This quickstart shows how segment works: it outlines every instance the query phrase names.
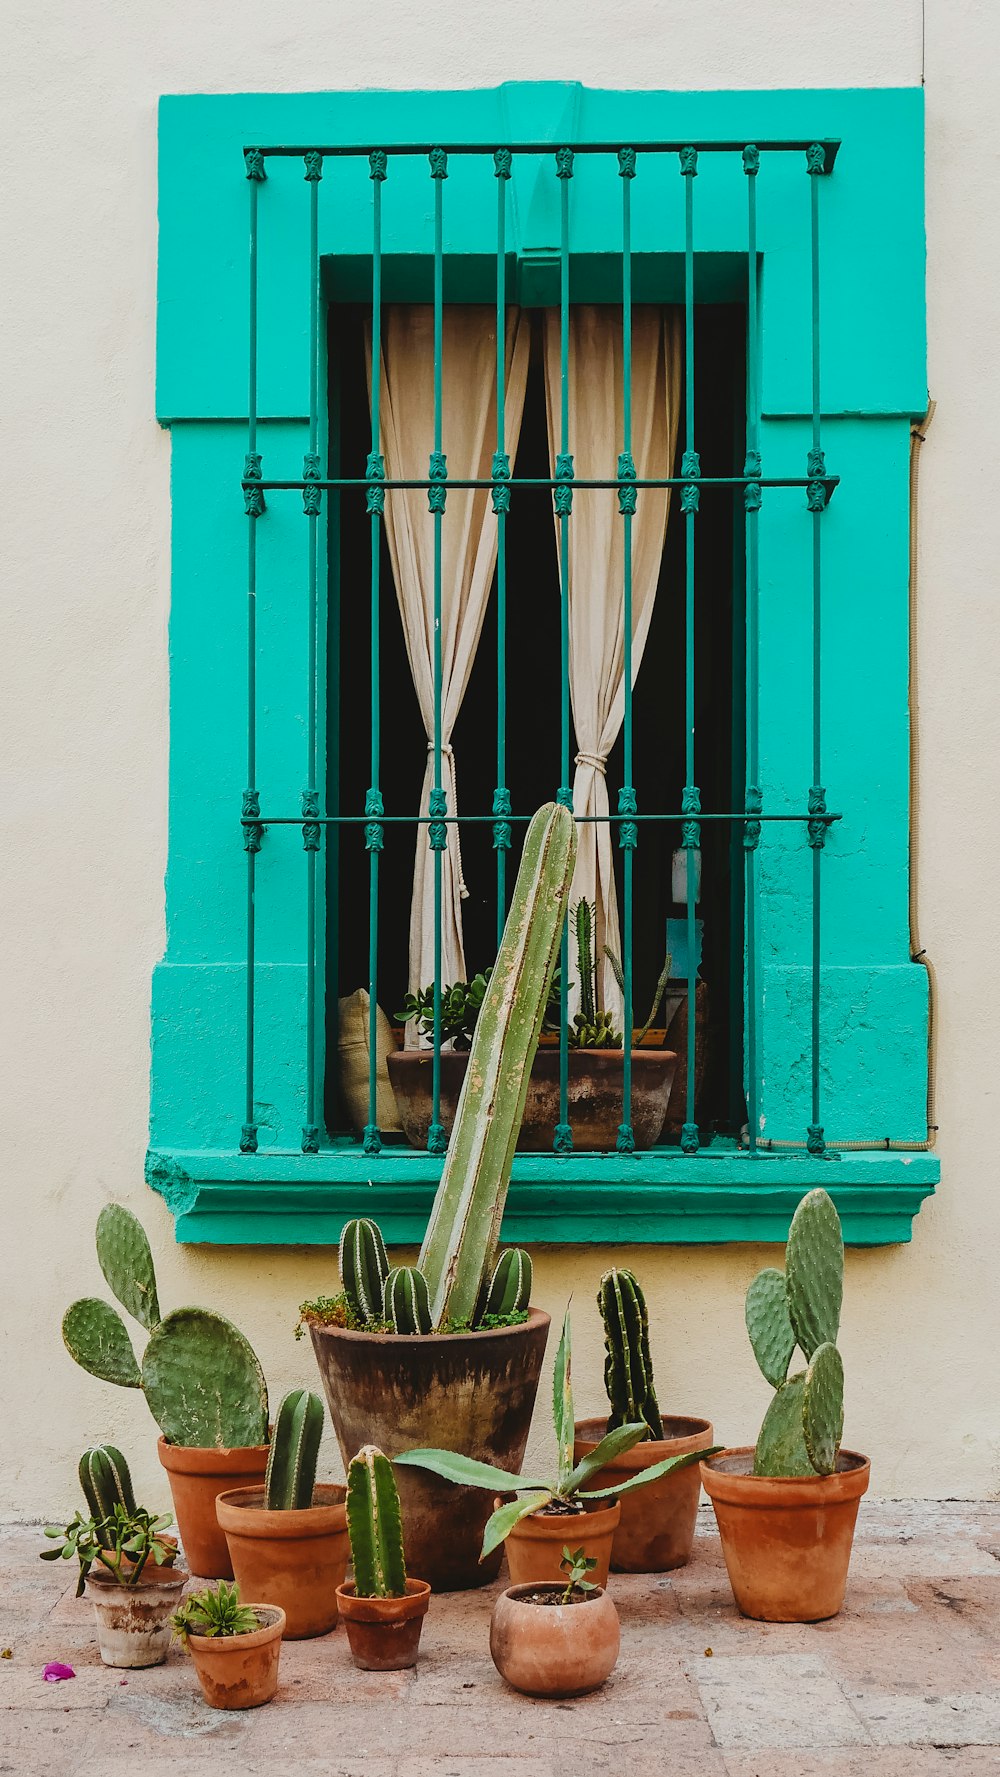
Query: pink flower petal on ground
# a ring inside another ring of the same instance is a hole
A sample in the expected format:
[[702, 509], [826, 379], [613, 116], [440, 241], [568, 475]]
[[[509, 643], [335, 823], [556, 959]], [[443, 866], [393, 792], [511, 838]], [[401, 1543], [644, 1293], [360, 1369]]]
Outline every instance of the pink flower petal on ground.
[[75, 1678], [76, 1674], [73, 1668], [66, 1664], [58, 1662], [48, 1662], [44, 1668], [42, 1678], [47, 1682], [53, 1683]]

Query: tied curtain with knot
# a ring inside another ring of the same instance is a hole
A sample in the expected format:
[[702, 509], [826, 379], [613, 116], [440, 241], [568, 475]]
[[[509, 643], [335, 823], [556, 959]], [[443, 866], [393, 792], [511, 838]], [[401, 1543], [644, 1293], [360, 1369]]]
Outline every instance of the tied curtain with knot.
[[[576, 745], [572, 806], [577, 817], [609, 815], [606, 762], [623, 723], [625, 656], [623, 584], [625, 527], [614, 490], [581, 490], [575, 497], [569, 524], [569, 678]], [[576, 479], [613, 478], [623, 435], [623, 331], [621, 311], [608, 306], [578, 305], [571, 309], [569, 352], [569, 443]], [[681, 319], [675, 309], [637, 306], [632, 311], [632, 449], [637, 479], [670, 477], [675, 455], [681, 396]], [[604, 946], [621, 959], [622, 951], [614, 868], [617, 829], [600, 820], [580, 823], [572, 902], [584, 898], [596, 908], [595, 952], [599, 1004], [622, 1021], [622, 996]], [[633, 686], [641, 664], [656, 595], [670, 503], [670, 489], [638, 489], [632, 528], [632, 629], [629, 667]], [[550, 460], [554, 464], [560, 447], [561, 349], [559, 313], [550, 309], [544, 315], [545, 391]], [[574, 982], [570, 998], [571, 1016], [579, 1007], [579, 984]], [[559, 518], [555, 519], [557, 551], [561, 546]]]

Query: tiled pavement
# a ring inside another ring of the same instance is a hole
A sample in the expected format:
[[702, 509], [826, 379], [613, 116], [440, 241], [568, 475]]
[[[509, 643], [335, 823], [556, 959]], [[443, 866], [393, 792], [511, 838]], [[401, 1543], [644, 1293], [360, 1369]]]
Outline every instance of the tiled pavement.
[[[26, 1526], [0, 1531], [0, 1648], [11, 1652], [0, 1661], [0, 1773], [29, 1777], [585, 1777], [606, 1772], [636, 1777], [973, 1777], [1000, 1772], [1000, 1504], [863, 1503], [846, 1609], [840, 1618], [818, 1626], [757, 1625], [739, 1618], [732, 1601], [711, 1516], [703, 1510], [693, 1564], [672, 1576], [612, 1577], [623, 1632], [621, 1660], [608, 1685], [590, 1697], [553, 1705], [522, 1698], [506, 1689], [488, 1658], [488, 1619], [496, 1589], [433, 1599], [416, 1674], [374, 1675], [353, 1669], [342, 1630], [318, 1642], [285, 1645], [278, 1697], [263, 1710], [236, 1714], [213, 1713], [202, 1704], [188, 1659], [175, 1649], [164, 1667], [125, 1676], [99, 1665], [88, 1604], [65, 1593], [66, 1569], [38, 1562], [39, 1531]], [[60, 1685], [42, 1682], [42, 1667], [52, 1658], [73, 1664], [78, 1676]]]

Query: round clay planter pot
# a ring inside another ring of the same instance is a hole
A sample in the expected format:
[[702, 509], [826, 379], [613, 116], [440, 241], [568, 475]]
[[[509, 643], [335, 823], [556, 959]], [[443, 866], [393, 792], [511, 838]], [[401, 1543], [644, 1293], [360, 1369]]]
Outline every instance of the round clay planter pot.
[[410, 1668], [416, 1665], [423, 1621], [429, 1606], [431, 1588], [424, 1580], [407, 1579], [405, 1597], [358, 1597], [353, 1582], [341, 1584], [337, 1591], [337, 1600], [355, 1666], [363, 1670], [392, 1671]]
[[586, 1594], [584, 1599], [568, 1605], [528, 1602], [539, 1591], [558, 1597], [565, 1588], [560, 1586], [517, 1585], [502, 1593], [493, 1610], [490, 1633], [490, 1650], [495, 1666], [505, 1680], [518, 1691], [535, 1696], [557, 1698], [577, 1696], [593, 1690], [605, 1681], [617, 1662], [620, 1644], [620, 1630], [617, 1612], [607, 1593], [601, 1590]]
[[285, 1621], [284, 1611], [276, 1607], [253, 1604], [248, 1607], [256, 1611], [260, 1625], [256, 1631], [236, 1636], [208, 1637], [190, 1634], [187, 1642], [206, 1703], [216, 1709], [246, 1709], [261, 1706], [272, 1699], [277, 1687], [280, 1650]]
[[224, 1450], [170, 1445], [161, 1435], [158, 1441], [158, 1456], [168, 1475], [178, 1532], [191, 1573], [210, 1579], [234, 1578], [226, 1538], [216, 1515], [216, 1499], [221, 1492], [262, 1482], [267, 1467], [268, 1445]]
[[763, 1621], [812, 1622], [835, 1616], [842, 1608], [859, 1503], [870, 1482], [870, 1461], [864, 1456], [842, 1449], [835, 1475], [784, 1479], [754, 1476], [752, 1447], [725, 1450], [701, 1465], [703, 1483], [715, 1510], [727, 1568], [738, 1608], [747, 1617]]
[[337, 1588], [344, 1580], [349, 1553], [344, 1486], [323, 1484], [315, 1486], [310, 1509], [268, 1510], [264, 1505], [264, 1488], [240, 1488], [219, 1495], [216, 1504], [218, 1519], [226, 1537], [235, 1577], [242, 1595], [282, 1609], [286, 1615], [285, 1640], [321, 1636], [337, 1627]]
[[[345, 1466], [363, 1445], [375, 1443], [391, 1458], [415, 1447], [450, 1449], [518, 1474], [523, 1460], [549, 1326], [549, 1315], [532, 1308], [525, 1323], [513, 1327], [455, 1335], [402, 1336], [377, 1334], [309, 1324], [313, 1347]], [[482, 1489], [458, 1485], [408, 1466], [397, 1470], [408, 1569], [423, 1576], [436, 1593], [487, 1584], [498, 1573], [503, 1550], [479, 1563], [484, 1527], [491, 1512], [490, 1495]]]
[[[620, 1499], [621, 1517], [612, 1542], [611, 1567], [613, 1571], [644, 1573], [666, 1572], [688, 1563], [691, 1555], [701, 1485], [699, 1464], [694, 1465], [628, 1493]], [[640, 1443], [608, 1464], [586, 1485], [590, 1488], [606, 1488], [627, 1480], [656, 1463], [713, 1445], [712, 1423], [695, 1417], [664, 1417], [665, 1439]], [[606, 1422], [603, 1418], [579, 1422], [575, 1429], [574, 1460], [579, 1463], [605, 1435]]]
[[[588, 1558], [596, 1559], [597, 1565], [587, 1576], [595, 1586], [605, 1587], [608, 1582], [612, 1546], [621, 1513], [621, 1501], [609, 1500], [590, 1507], [582, 1514], [536, 1512], [520, 1520], [509, 1534], [505, 1542], [510, 1580], [513, 1587], [549, 1583], [565, 1585], [566, 1577], [560, 1566], [565, 1546], [574, 1551], [581, 1546]], [[494, 1502], [494, 1509], [503, 1503], [498, 1497]]]
[[[568, 1105], [575, 1152], [614, 1151], [622, 1118], [623, 1096], [623, 1056], [620, 1050], [574, 1050], [568, 1053]], [[677, 1060], [674, 1051], [641, 1048], [632, 1050], [632, 1128], [637, 1151], [656, 1146], [664, 1126]], [[432, 1054], [428, 1051], [409, 1050], [388, 1054], [387, 1064], [403, 1130], [412, 1146], [426, 1150], [431, 1113]], [[559, 1046], [539, 1047], [532, 1069], [524, 1113], [517, 1144], [518, 1150], [551, 1152], [555, 1125], [559, 1122]], [[441, 1120], [447, 1135], [451, 1130], [468, 1061], [468, 1054], [450, 1052], [441, 1054]]]
[[139, 1584], [133, 1587], [122, 1587], [114, 1580], [95, 1577], [93, 1570], [86, 1582], [86, 1594], [94, 1606], [101, 1660], [107, 1666], [125, 1669], [145, 1668], [163, 1663], [171, 1640], [171, 1617], [178, 1607], [189, 1576], [183, 1569], [147, 1564]]

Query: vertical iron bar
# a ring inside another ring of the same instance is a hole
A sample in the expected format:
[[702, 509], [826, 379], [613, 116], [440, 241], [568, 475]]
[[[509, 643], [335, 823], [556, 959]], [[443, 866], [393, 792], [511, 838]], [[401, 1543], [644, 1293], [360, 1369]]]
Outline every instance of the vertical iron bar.
[[[622, 181], [622, 314], [623, 336], [623, 445], [618, 460], [618, 503], [623, 522], [624, 781], [618, 797], [618, 814], [635, 815], [637, 806], [633, 777], [633, 697], [632, 674], [633, 595], [633, 545], [632, 524], [637, 503], [636, 472], [632, 451], [632, 273], [631, 250], [631, 184], [636, 172], [635, 150], [625, 147], [618, 152], [619, 173]], [[623, 850], [624, 920], [622, 942], [623, 1008], [623, 1091], [622, 1120], [617, 1130], [616, 1151], [631, 1154], [635, 1146], [632, 1118], [633, 963], [633, 867], [638, 828], [634, 821], [620, 821], [619, 842]]]
[[428, 500], [434, 523], [433, 600], [433, 781], [428, 814], [439, 817], [429, 825], [429, 842], [434, 854], [434, 956], [432, 1114], [428, 1135], [428, 1153], [442, 1154], [446, 1145], [440, 1111], [442, 984], [441, 980], [443, 852], [447, 844], [447, 800], [442, 781], [442, 522], [446, 498], [446, 458], [442, 451], [443, 255], [443, 182], [447, 175], [447, 155], [443, 149], [431, 149], [429, 158], [434, 189], [434, 262], [433, 309], [434, 393], [434, 441], [430, 462]]
[[820, 973], [821, 951], [821, 858], [826, 836], [826, 797], [821, 781], [821, 544], [822, 516], [826, 504], [825, 461], [821, 443], [819, 182], [825, 170], [825, 156], [821, 144], [812, 144], [805, 154], [810, 185], [812, 433], [807, 465], [807, 506], [812, 515], [812, 782], [809, 792], [808, 840], [812, 853], [811, 1059], [811, 1112], [807, 1133], [807, 1152], [820, 1158], [827, 1152], [820, 1109]]
[[[690, 145], [680, 151], [680, 169], [685, 181], [685, 449], [682, 461], [682, 511], [686, 520], [685, 648], [685, 783], [682, 794], [682, 813], [688, 817], [700, 814], [700, 795], [695, 779], [695, 518], [699, 508], [700, 459], [695, 449], [693, 179], [697, 174], [697, 150]], [[687, 1072], [685, 1117], [680, 1146], [685, 1153], [696, 1154], [700, 1144], [695, 1112], [697, 998], [696, 975], [696, 876], [700, 839], [700, 822], [694, 817], [681, 822], [681, 842], [686, 854], [687, 972]]]
[[[560, 760], [561, 781], [556, 800], [572, 810], [573, 794], [570, 779], [570, 701], [569, 668], [570, 515], [572, 508], [573, 458], [569, 450], [569, 357], [570, 333], [569, 270], [569, 182], [573, 175], [574, 151], [565, 147], [556, 151], [556, 168], [560, 186], [560, 446], [555, 469], [554, 508], [560, 523]], [[569, 922], [567, 918], [562, 932], [559, 1057], [559, 1119], [554, 1132], [554, 1151], [559, 1154], [572, 1153], [573, 1140], [568, 1111], [568, 1014]]]
[[[762, 793], [759, 782], [759, 513], [762, 495], [758, 478], [744, 485], [746, 545], [747, 634], [746, 700], [747, 708], [747, 775], [743, 840], [745, 858], [747, 1023], [747, 1112], [750, 1154], [757, 1155], [759, 1134], [757, 933], [756, 929], [757, 851], [761, 836]], [[743, 150], [743, 165], [747, 180], [748, 229], [747, 336], [747, 431], [744, 476], [761, 477], [756, 205], [756, 181], [759, 170], [759, 150], [752, 144]]]
[[384, 845], [383, 804], [380, 788], [380, 548], [385, 499], [385, 465], [380, 449], [382, 224], [381, 219], [382, 186], [388, 173], [386, 152], [374, 149], [369, 156], [370, 176], [373, 186], [371, 448], [366, 467], [366, 509], [370, 519], [370, 782], [366, 797], [365, 845], [369, 855], [369, 935], [368, 980], [369, 1010], [368, 1115], [363, 1136], [363, 1151], [370, 1156], [378, 1155], [382, 1146], [377, 1113], [377, 999], [380, 856]]
[[319, 1145], [319, 1130], [316, 1120], [316, 912], [317, 866], [322, 829], [319, 823], [317, 736], [318, 680], [317, 671], [318, 575], [318, 524], [321, 505], [318, 402], [319, 398], [319, 329], [320, 307], [318, 241], [318, 188], [322, 173], [322, 156], [314, 150], [305, 155], [305, 179], [309, 185], [309, 227], [310, 377], [309, 447], [303, 463], [303, 506], [308, 522], [307, 773], [302, 799], [303, 842], [307, 863], [306, 1010], [306, 1112], [301, 1141], [303, 1153], [317, 1153]]
[[[242, 815], [252, 820], [242, 828], [247, 864], [246, 895], [246, 940], [245, 1091], [244, 1116], [239, 1145], [241, 1153], [254, 1154], [258, 1149], [258, 1134], [255, 1113], [255, 864], [264, 831], [259, 821], [260, 799], [256, 784], [256, 520], [264, 512], [263, 488], [253, 485], [244, 488], [245, 509], [248, 521], [247, 650], [247, 784], [242, 797]], [[262, 480], [261, 459], [257, 446], [258, 257], [258, 188], [266, 176], [263, 157], [259, 149], [245, 152], [246, 177], [249, 182], [249, 267], [248, 434], [243, 481], [258, 483]]]
[[510, 461], [506, 452], [505, 423], [506, 373], [506, 212], [507, 184], [511, 175], [511, 150], [499, 149], [493, 154], [497, 191], [496, 310], [496, 373], [497, 439], [492, 468], [492, 503], [497, 522], [497, 680], [496, 785], [493, 802], [493, 843], [496, 854], [496, 925], [498, 950], [506, 919], [506, 861], [511, 841], [510, 794], [506, 784], [506, 635], [507, 613], [506, 554], [506, 522], [510, 499]]

